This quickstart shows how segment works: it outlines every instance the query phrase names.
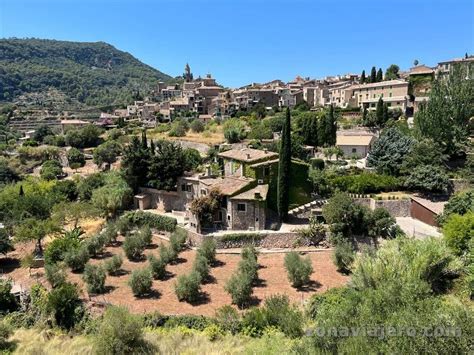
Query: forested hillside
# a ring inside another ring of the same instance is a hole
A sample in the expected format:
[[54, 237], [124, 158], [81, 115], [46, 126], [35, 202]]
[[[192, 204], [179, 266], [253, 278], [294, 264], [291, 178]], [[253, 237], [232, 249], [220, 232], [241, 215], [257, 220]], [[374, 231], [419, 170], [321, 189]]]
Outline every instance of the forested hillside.
[[114, 47], [104, 42], [87, 43], [36, 39], [0, 39], [0, 101], [13, 101], [21, 95], [31, 93], [44, 92], [52, 88], [57, 89], [67, 97], [90, 106], [102, 105], [121, 104], [127, 101], [139, 92], [144, 93], [159, 81], [168, 81], [171, 77], [141, 62], [128, 53], [118, 50]]

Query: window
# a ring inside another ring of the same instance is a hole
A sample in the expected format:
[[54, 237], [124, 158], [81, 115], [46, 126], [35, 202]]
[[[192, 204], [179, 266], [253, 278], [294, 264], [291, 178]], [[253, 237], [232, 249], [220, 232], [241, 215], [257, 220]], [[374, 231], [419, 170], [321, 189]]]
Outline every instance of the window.
[[357, 149], [356, 148], [352, 148], [352, 153], [357, 153]]
[[201, 189], [201, 195], [205, 196], [206, 194], [207, 196], [207, 191], [205, 189]]
[[238, 203], [237, 206], [237, 211], [241, 212], [245, 212], [246, 210], [246, 204], [244, 203]]
[[392, 97], [392, 92], [390, 92], [389, 95], [389, 97]]

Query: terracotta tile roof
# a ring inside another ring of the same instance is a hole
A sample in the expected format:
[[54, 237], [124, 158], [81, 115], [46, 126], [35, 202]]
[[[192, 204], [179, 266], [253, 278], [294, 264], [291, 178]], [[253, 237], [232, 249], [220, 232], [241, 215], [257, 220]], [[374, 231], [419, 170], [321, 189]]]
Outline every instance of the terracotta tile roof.
[[253, 179], [232, 177], [214, 178], [204, 178], [199, 181], [210, 188], [216, 188], [224, 195], [228, 195], [228, 196], [232, 195], [236, 193], [249, 184], [253, 181]]
[[370, 135], [338, 135], [337, 137], [336, 146], [366, 146], [370, 145], [370, 144], [374, 138], [374, 136]]
[[[251, 189], [232, 197], [231, 199], [246, 200], [255, 200], [257, 199], [266, 200], [269, 188], [269, 185], [265, 184], [266, 185], [258, 185], [255, 187]], [[262, 197], [260, 198], [256, 198], [256, 194], [260, 196]]]
[[233, 149], [220, 153], [219, 152], [219, 156], [223, 158], [227, 158], [239, 161], [246, 162], [252, 162], [261, 160], [266, 159], [271, 159], [278, 158], [278, 154], [273, 152], [267, 151], [248, 148], [244, 148], [242, 149]]

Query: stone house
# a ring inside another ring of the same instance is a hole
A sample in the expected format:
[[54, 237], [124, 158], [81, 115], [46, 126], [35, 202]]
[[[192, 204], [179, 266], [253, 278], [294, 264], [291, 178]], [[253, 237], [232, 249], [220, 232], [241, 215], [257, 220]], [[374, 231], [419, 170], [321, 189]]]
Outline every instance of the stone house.
[[349, 158], [355, 157], [360, 158], [365, 158], [368, 154], [371, 149], [375, 139], [375, 135], [361, 135], [363, 134], [355, 135], [346, 135], [338, 134], [336, 138], [336, 146], [341, 148], [344, 154], [344, 157]]

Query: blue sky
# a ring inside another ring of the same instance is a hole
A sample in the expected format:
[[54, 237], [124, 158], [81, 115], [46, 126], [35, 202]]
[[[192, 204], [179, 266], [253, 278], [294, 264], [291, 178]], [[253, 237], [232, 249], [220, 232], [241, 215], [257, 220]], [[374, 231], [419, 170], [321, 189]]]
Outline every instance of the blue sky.
[[353, 72], [369, 71], [373, 65], [384, 68], [394, 62], [404, 69], [410, 67], [415, 59], [428, 65], [434, 65], [439, 61], [474, 53], [474, 0], [403, 0], [399, 1], [383, 0], [312, 0], [147, 0], [0, 0], [0, 37], [30, 37], [80, 41], [104, 41], [130, 53], [144, 62], [172, 76], [182, 74], [185, 63], [189, 62], [195, 76], [211, 72], [221, 84], [232, 87], [275, 79], [290, 80], [297, 75], [315, 77]]

